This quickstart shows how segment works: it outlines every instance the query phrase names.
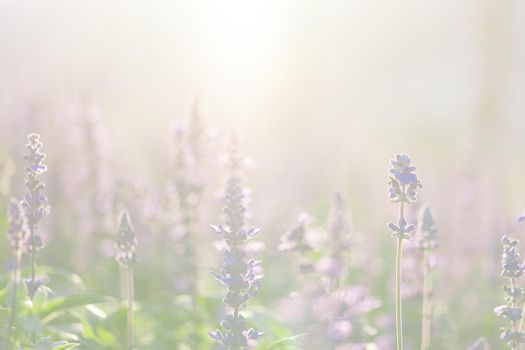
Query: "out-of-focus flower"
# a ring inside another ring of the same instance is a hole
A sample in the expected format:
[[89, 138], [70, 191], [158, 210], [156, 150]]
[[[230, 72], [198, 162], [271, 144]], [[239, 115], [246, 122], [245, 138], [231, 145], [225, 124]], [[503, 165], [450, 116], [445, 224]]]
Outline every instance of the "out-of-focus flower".
[[301, 213], [298, 217], [296, 222], [292, 228], [284, 235], [281, 238], [281, 242], [278, 248], [281, 251], [289, 251], [294, 250], [303, 253], [312, 249], [311, 245], [307, 242], [307, 232], [312, 221], [310, 215], [306, 213]]
[[345, 341], [349, 338], [352, 332], [352, 323], [347, 320], [335, 320], [328, 325], [327, 333], [328, 337], [338, 342]]
[[418, 228], [416, 236], [416, 246], [420, 249], [428, 250], [437, 248], [437, 230], [435, 226], [435, 222], [433, 214], [429, 207], [424, 207], [420, 212], [418, 223]]
[[22, 203], [18, 200], [12, 197], [9, 204], [8, 213], [8, 223], [9, 227], [7, 232], [11, 247], [15, 252], [23, 249], [23, 244], [27, 237], [28, 233], [28, 229], [25, 216], [24, 217]]
[[116, 243], [117, 248], [116, 259], [121, 265], [126, 266], [136, 263], [137, 259], [137, 242], [130, 219], [129, 215], [126, 211], [122, 211], [119, 216], [119, 223], [118, 234], [117, 238]]
[[329, 257], [321, 260], [318, 265], [318, 269], [326, 276], [333, 288], [337, 288], [340, 280], [344, 275], [346, 265], [346, 256], [351, 243], [350, 234], [350, 226], [349, 217], [343, 197], [341, 193], [336, 193], [330, 212], [329, 221], [328, 233]]
[[311, 226], [312, 220], [309, 215], [303, 214], [299, 215], [296, 223], [291, 230], [281, 237], [280, 250], [295, 252], [298, 258], [296, 264], [302, 273], [308, 272], [312, 283], [304, 285], [302, 289], [294, 294], [304, 306], [305, 311], [302, 317], [303, 321], [308, 320], [314, 325], [309, 327], [308, 340], [309, 348], [354, 349], [367, 334], [366, 329], [373, 329], [368, 324], [367, 314], [381, 305], [378, 300], [370, 296], [364, 287], [344, 285], [349, 267], [347, 255], [351, 242], [349, 216], [341, 194], [336, 194], [330, 212], [327, 229], [318, 229]]

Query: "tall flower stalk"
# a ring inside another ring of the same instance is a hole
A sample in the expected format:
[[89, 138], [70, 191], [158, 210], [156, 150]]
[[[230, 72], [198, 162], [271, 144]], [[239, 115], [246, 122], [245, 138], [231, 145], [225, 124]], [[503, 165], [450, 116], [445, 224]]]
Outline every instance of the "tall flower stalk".
[[343, 197], [342, 193], [336, 193], [332, 205], [330, 214], [328, 231], [330, 239], [330, 268], [327, 270], [332, 290], [335, 290], [339, 288], [342, 280], [346, 273], [345, 254], [350, 246], [350, 228], [349, 217]]
[[435, 225], [434, 217], [431, 210], [427, 207], [424, 207], [420, 212], [418, 223], [416, 246], [422, 251], [423, 261], [422, 306], [421, 342], [421, 350], [430, 350], [432, 315], [432, 297], [433, 289], [431, 271], [432, 270], [431, 253], [437, 246], [436, 236], [437, 232]]
[[525, 333], [519, 329], [519, 322], [522, 318], [523, 314], [523, 309], [518, 305], [523, 302], [525, 290], [517, 284], [517, 279], [523, 275], [525, 266], [517, 250], [519, 241], [508, 236], [503, 236], [502, 240], [503, 246], [503, 251], [501, 259], [502, 267], [501, 275], [507, 279], [509, 284], [502, 287], [507, 295], [505, 304], [499, 306], [494, 309], [495, 314], [500, 317], [506, 318], [510, 320], [510, 326], [503, 328], [500, 337], [508, 345], [510, 349], [515, 350], [519, 349], [520, 344], [525, 342]]
[[191, 155], [186, 138], [186, 131], [181, 127], [174, 127], [172, 134], [172, 147], [171, 158], [173, 173], [173, 184], [175, 195], [175, 199], [178, 215], [178, 223], [183, 232], [181, 240], [183, 251], [183, 265], [182, 269], [184, 273], [185, 289], [192, 295], [195, 291], [195, 263], [193, 235], [193, 220], [191, 206], [191, 196], [193, 192], [193, 188], [189, 174], [189, 167], [191, 160]]
[[43, 247], [43, 240], [37, 232], [40, 222], [49, 212], [49, 208], [47, 198], [44, 193], [45, 185], [40, 180], [40, 176], [47, 171], [47, 166], [43, 164], [46, 155], [40, 151], [43, 145], [40, 141], [40, 135], [33, 133], [28, 135], [28, 142], [26, 145], [27, 152], [24, 157], [26, 164], [25, 171], [26, 175], [25, 180], [26, 191], [22, 203], [25, 213], [29, 234], [27, 241], [27, 246], [29, 251], [31, 262], [31, 278], [28, 284], [28, 289], [29, 295], [32, 300], [40, 284], [36, 278], [36, 251]]
[[101, 233], [109, 231], [111, 207], [110, 198], [112, 192], [111, 173], [107, 168], [107, 155], [109, 148], [105, 133], [105, 128], [101, 120], [100, 111], [87, 95], [83, 95], [81, 103], [81, 109], [77, 127], [80, 133], [80, 142], [79, 147], [80, 157], [75, 153], [74, 166], [78, 167], [79, 178], [73, 193], [80, 197], [75, 200], [78, 206], [76, 210], [79, 214], [79, 244], [85, 247], [76, 253], [76, 261], [85, 267], [89, 262], [90, 258], [97, 257], [93, 253], [97, 252]]
[[192, 106], [191, 116], [187, 128], [176, 124], [172, 131], [171, 161], [173, 172], [173, 184], [177, 209], [179, 216], [179, 225], [184, 233], [181, 240], [184, 252], [184, 263], [183, 270], [185, 274], [187, 292], [192, 295], [197, 295], [198, 270], [196, 258], [197, 254], [196, 234], [198, 230], [199, 210], [203, 188], [201, 169], [202, 163], [205, 131], [198, 108], [197, 101]]
[[18, 288], [20, 281], [21, 258], [24, 242], [27, 238], [27, 227], [26, 220], [23, 214], [23, 208], [21, 202], [16, 199], [12, 198], [9, 205], [8, 216], [8, 222], [9, 226], [8, 231], [8, 238], [10, 242], [13, 256], [13, 268], [12, 285], [11, 298], [9, 301], [10, 314], [9, 321], [9, 326], [7, 336], [7, 341], [11, 343], [11, 335], [15, 327], [17, 316], [17, 300]]
[[117, 250], [116, 259], [119, 263], [124, 274], [125, 278], [122, 279], [125, 284], [126, 297], [127, 301], [127, 349], [133, 349], [133, 311], [134, 289], [134, 283], [133, 266], [137, 260], [137, 240], [134, 233], [133, 227], [131, 223], [129, 215], [126, 211], [122, 211], [119, 216], [119, 225], [117, 241], [116, 241], [118, 252]]
[[418, 178], [414, 171], [417, 169], [411, 164], [411, 160], [408, 155], [404, 154], [395, 155], [395, 159], [391, 160], [389, 198], [395, 203], [399, 203], [399, 216], [398, 223], [391, 223], [387, 226], [393, 231], [392, 237], [397, 239], [396, 260], [396, 294], [395, 298], [396, 320], [396, 334], [397, 350], [403, 350], [403, 344], [402, 315], [401, 292], [401, 270], [403, 247], [403, 241], [409, 238], [409, 233], [415, 229], [414, 225], [408, 224], [405, 218], [405, 205], [416, 202], [417, 198], [417, 188], [421, 186]]
[[[26, 191], [22, 203], [28, 227], [28, 236], [26, 243], [30, 255], [31, 277], [28, 283], [28, 293], [31, 301], [32, 301], [41, 283], [36, 277], [36, 252], [43, 247], [43, 241], [41, 237], [37, 232], [40, 222], [49, 212], [48, 200], [44, 193], [45, 185], [40, 180], [40, 176], [47, 171], [47, 166], [42, 163], [46, 156], [41, 150], [43, 145], [40, 141], [40, 135], [32, 133], [28, 135], [28, 142], [26, 145], [26, 152], [24, 159], [26, 163], [25, 172], [25, 181]], [[31, 337], [34, 344], [36, 341], [36, 334], [32, 332]]]
[[247, 241], [259, 235], [260, 229], [253, 227], [248, 227], [245, 222], [245, 194], [239, 173], [242, 160], [236, 140], [232, 137], [227, 163], [230, 173], [226, 188], [225, 201], [226, 205], [224, 209], [226, 220], [225, 224], [211, 225], [212, 229], [225, 241], [226, 247], [223, 251], [224, 255], [220, 271], [212, 273], [216, 279], [227, 287], [228, 291], [223, 301], [229, 309], [227, 317], [220, 323], [220, 328], [209, 333], [211, 337], [220, 343], [225, 350], [243, 350], [249, 347], [250, 342], [254, 341], [262, 334], [252, 328], [247, 329], [245, 317], [241, 313], [241, 309], [258, 291], [262, 277], [258, 270], [260, 262], [247, 258], [246, 249]]

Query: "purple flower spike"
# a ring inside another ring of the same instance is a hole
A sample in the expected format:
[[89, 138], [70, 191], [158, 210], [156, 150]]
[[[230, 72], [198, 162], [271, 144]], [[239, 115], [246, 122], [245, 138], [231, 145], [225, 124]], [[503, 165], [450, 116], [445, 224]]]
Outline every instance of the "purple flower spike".
[[238, 174], [241, 158], [236, 141], [232, 140], [228, 163], [231, 173], [226, 185], [225, 206], [224, 211], [226, 218], [225, 223], [221, 225], [211, 225], [212, 230], [224, 239], [225, 247], [222, 251], [224, 255], [220, 271], [211, 273], [215, 279], [227, 287], [229, 291], [222, 301], [230, 308], [231, 312], [221, 323], [221, 328], [209, 333], [212, 338], [221, 344], [221, 349], [232, 349], [245, 350], [263, 334], [251, 328], [247, 329], [244, 318], [239, 312], [252, 297], [258, 292], [263, 275], [260, 271], [260, 262], [247, 258], [246, 243], [251, 239], [257, 236], [261, 229], [247, 226], [245, 222], [246, 209], [245, 204], [245, 192], [241, 185], [241, 180]]
[[503, 244], [503, 252], [501, 258], [502, 271], [501, 275], [507, 279], [509, 284], [503, 286], [503, 290], [507, 295], [505, 299], [506, 303], [498, 306], [494, 309], [494, 313], [499, 317], [508, 319], [511, 323], [506, 327], [501, 329], [501, 333], [500, 338], [512, 349], [517, 349], [521, 343], [525, 342], [525, 332], [517, 328], [516, 326], [523, 316], [523, 310], [522, 306], [525, 295], [525, 289], [518, 284], [517, 279], [523, 276], [525, 265], [521, 258], [518, 248], [519, 241], [508, 236], [503, 236], [501, 240]]
[[417, 201], [417, 188], [421, 186], [417, 175], [413, 172], [417, 169], [411, 165], [411, 161], [408, 155], [404, 154], [395, 155], [395, 159], [391, 160], [391, 167], [390, 172], [392, 175], [390, 179], [389, 198], [396, 203], [402, 201], [407, 203], [411, 203]]

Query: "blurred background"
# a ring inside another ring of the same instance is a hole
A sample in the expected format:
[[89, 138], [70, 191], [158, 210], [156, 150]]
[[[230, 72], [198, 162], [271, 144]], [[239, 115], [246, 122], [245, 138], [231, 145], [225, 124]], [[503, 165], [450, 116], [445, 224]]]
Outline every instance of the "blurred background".
[[[437, 213], [440, 241], [435, 298], [444, 321], [442, 348], [460, 350], [484, 334], [496, 348], [499, 324], [491, 310], [501, 302], [499, 268], [500, 236], [513, 230], [522, 240], [525, 230], [514, 223], [525, 204], [525, 167], [521, 151], [525, 146], [525, 2], [517, 0], [401, 1], [285, 1], [0, 1], [0, 162], [2, 194], [20, 196], [23, 190], [21, 157], [27, 132], [40, 132], [48, 158], [47, 184], [53, 211], [45, 229], [49, 242], [41, 260], [73, 270], [96, 286], [100, 277], [72, 258], [86, 246], [77, 247], [63, 261], [52, 253], [93, 229], [71, 213], [71, 201], [79, 203], [89, 197], [86, 179], [97, 177], [96, 190], [113, 193], [110, 206], [96, 206], [111, 228], [115, 220], [110, 207], [128, 206], [143, 214], [145, 202], [162, 195], [169, 175], [170, 128], [198, 111], [209, 138], [206, 204], [201, 227], [200, 249], [214, 253], [200, 263], [202, 271], [211, 270], [218, 260], [206, 226], [219, 220], [221, 183], [225, 171], [215, 162], [225, 148], [222, 141], [233, 129], [238, 135], [243, 149], [254, 161], [246, 176], [253, 191], [250, 222], [264, 228], [267, 277], [259, 303], [275, 305], [294, 288], [286, 283], [276, 248], [280, 238], [301, 211], [311, 212], [322, 226], [335, 190], [345, 193], [355, 232], [362, 232], [362, 247], [369, 255], [369, 283], [387, 312], [391, 309], [394, 244], [385, 225], [396, 216], [396, 206], [387, 200], [389, 158], [398, 152], [410, 153], [421, 178], [420, 203], [427, 203]], [[417, 343], [417, 298], [407, 316], [408, 345]], [[145, 241], [156, 231], [142, 215], [136, 214], [139, 240]], [[221, 289], [204, 272], [199, 281], [220, 296]], [[111, 255], [111, 246], [103, 236], [96, 254]], [[380, 334], [391, 335], [391, 322], [378, 326]], [[7, 264], [7, 247], [2, 247], [1, 263]], [[96, 157], [85, 159], [87, 150], [95, 148]], [[418, 205], [409, 213], [414, 220]], [[87, 129], [96, 141], [89, 143]], [[102, 284], [94, 289], [111, 290]], [[77, 213], [87, 210], [84, 202]]]

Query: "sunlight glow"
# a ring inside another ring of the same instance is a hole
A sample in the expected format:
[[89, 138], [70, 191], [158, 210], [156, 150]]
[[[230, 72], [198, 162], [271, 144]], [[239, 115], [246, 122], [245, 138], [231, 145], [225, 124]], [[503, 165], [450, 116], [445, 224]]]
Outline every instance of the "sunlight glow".
[[234, 99], [249, 104], [259, 96], [264, 95], [270, 80], [274, 78], [274, 73], [282, 48], [282, 11], [279, 11], [275, 2], [253, 2], [233, 1], [221, 2], [211, 1], [203, 8], [204, 16], [199, 17], [203, 20], [202, 27], [205, 32], [201, 55], [206, 58], [201, 62], [205, 64], [202, 68], [203, 87], [222, 99]]

